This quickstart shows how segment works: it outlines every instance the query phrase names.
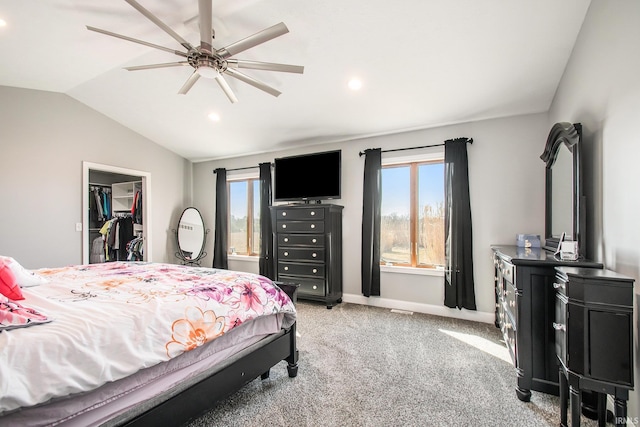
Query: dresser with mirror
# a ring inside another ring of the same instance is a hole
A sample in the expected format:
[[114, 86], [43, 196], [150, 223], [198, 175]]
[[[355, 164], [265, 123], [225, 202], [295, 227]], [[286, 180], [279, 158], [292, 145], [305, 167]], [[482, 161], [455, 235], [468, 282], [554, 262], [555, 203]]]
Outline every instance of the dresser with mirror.
[[[582, 130], [581, 125], [561, 122], [554, 125], [549, 134], [541, 158], [545, 163], [545, 231], [544, 242], [541, 248], [525, 248], [512, 245], [492, 245], [495, 273], [495, 324], [502, 332], [516, 371], [516, 394], [521, 401], [530, 401], [532, 390], [559, 395], [558, 359], [556, 355], [554, 322], [556, 290], [554, 286], [557, 266], [568, 266], [601, 269], [603, 264], [586, 259], [585, 201], [582, 184], [581, 146]], [[565, 238], [578, 243], [578, 259], [573, 261], [562, 260], [555, 252], [563, 234]]]

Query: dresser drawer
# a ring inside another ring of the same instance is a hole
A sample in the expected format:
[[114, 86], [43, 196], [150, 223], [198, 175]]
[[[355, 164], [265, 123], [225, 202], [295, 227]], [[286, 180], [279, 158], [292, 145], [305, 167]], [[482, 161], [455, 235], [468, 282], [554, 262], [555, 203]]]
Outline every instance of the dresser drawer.
[[281, 279], [285, 281], [295, 282], [299, 284], [298, 292], [299, 294], [319, 296], [325, 296], [325, 281], [321, 279], [306, 278], [302, 278], [294, 276], [280, 275]]
[[324, 233], [325, 227], [324, 221], [320, 220], [321, 221], [277, 221], [277, 232], [280, 233], [284, 232], [291, 233]]
[[510, 313], [512, 318], [514, 322], [517, 322], [518, 309], [516, 295], [516, 290], [513, 284], [507, 282], [504, 286], [504, 302], [506, 306], [506, 310]]
[[305, 263], [289, 262], [278, 262], [278, 269], [279, 279], [282, 280], [280, 275], [300, 275], [312, 277], [324, 278], [325, 272], [325, 266], [322, 264]]
[[555, 316], [553, 324], [553, 327], [555, 331], [555, 342], [556, 354], [564, 366], [568, 367], [567, 358], [567, 347], [566, 334], [567, 324], [566, 320], [567, 306], [567, 301], [565, 297], [559, 293], [556, 293], [555, 308]]
[[510, 283], [514, 284], [515, 276], [515, 270], [513, 264], [503, 260], [500, 260], [499, 265], [500, 272], [504, 280]]
[[517, 352], [516, 328], [511, 319], [505, 310], [504, 315], [503, 322], [501, 325], [501, 330], [503, 334], [504, 339], [510, 354], [513, 363], [516, 368], [518, 367]]
[[308, 261], [318, 263], [324, 263], [325, 259], [324, 257], [325, 253], [323, 248], [278, 248], [278, 260], [281, 261]]
[[292, 246], [301, 246], [324, 247], [324, 235], [308, 234], [284, 234], [280, 233], [277, 235], [278, 243], [277, 241], [279, 247]]
[[560, 278], [556, 276], [553, 283], [553, 287], [556, 293], [564, 296], [565, 297], [567, 296], [566, 281], [560, 279]]
[[324, 219], [324, 209], [312, 208], [301, 208], [297, 207], [289, 209], [285, 208], [277, 210], [277, 220], [320, 220]]

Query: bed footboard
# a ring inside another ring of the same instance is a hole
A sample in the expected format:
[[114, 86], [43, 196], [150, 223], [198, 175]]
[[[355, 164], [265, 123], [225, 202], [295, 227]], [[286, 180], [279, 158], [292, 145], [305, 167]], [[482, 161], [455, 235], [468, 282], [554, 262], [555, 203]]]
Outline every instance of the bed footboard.
[[[270, 369], [281, 361], [287, 361], [288, 376], [292, 378], [297, 377], [298, 367], [298, 353], [296, 341], [296, 323], [288, 329], [284, 330], [274, 339], [241, 357], [213, 374], [134, 418], [117, 424], [125, 426], [182, 425], [215, 407], [216, 403], [239, 390], [244, 386], [258, 377], [265, 379], [269, 377]], [[295, 304], [297, 294], [298, 284], [277, 283], [279, 287], [288, 294]]]
[[254, 351], [249, 353], [217, 372], [135, 418], [119, 425], [126, 426], [181, 425], [199, 416], [205, 412], [215, 407], [216, 403], [239, 390], [248, 383], [260, 376], [268, 375], [269, 370], [281, 361], [286, 360], [289, 377], [295, 377], [297, 373], [298, 350], [295, 346], [295, 324], [274, 340]]

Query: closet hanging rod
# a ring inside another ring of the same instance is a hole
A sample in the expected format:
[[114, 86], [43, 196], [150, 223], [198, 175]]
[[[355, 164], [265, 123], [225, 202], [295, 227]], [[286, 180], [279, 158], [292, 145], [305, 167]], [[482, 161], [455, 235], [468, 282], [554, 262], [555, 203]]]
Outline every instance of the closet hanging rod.
[[89, 185], [92, 186], [109, 187], [110, 189], [111, 185], [112, 184], [107, 184], [93, 183], [89, 182]]
[[[422, 146], [410, 147], [394, 149], [382, 150], [381, 153], [401, 151], [419, 149], [442, 146], [446, 145], [443, 143], [439, 143], [441, 144], [434, 144]], [[462, 140], [466, 140], [467, 143], [472, 144], [473, 142], [473, 138], [467, 138], [463, 137], [461, 138], [457, 138], [445, 141], [445, 142], [452, 141]], [[359, 152], [359, 157], [363, 156], [366, 152]]]

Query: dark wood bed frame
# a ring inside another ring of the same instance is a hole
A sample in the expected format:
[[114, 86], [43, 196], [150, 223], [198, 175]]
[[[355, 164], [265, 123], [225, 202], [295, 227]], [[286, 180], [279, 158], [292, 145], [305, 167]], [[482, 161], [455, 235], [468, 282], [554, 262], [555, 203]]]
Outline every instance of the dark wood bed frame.
[[[296, 377], [298, 368], [298, 351], [296, 345], [296, 323], [276, 339], [248, 354], [180, 393], [154, 407], [131, 420], [124, 422], [122, 426], [156, 426], [160, 425], [175, 426], [182, 425], [198, 417], [215, 406], [218, 402], [239, 390], [247, 384], [260, 376], [263, 380], [268, 378], [270, 370], [273, 366], [284, 360], [288, 362], [287, 368], [289, 377]], [[278, 286], [289, 295], [292, 301], [296, 302], [298, 285], [277, 282]]]

